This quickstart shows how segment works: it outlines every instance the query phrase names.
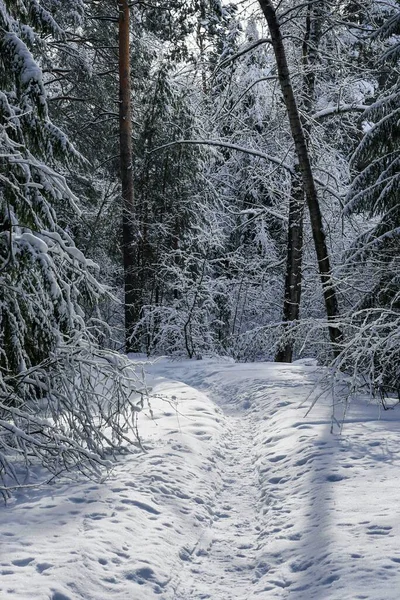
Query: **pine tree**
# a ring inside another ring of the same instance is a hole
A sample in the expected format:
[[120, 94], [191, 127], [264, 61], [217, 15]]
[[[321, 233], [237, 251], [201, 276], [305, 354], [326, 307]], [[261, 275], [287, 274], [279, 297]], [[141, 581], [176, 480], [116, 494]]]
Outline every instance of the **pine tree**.
[[[216, 44], [210, 45], [202, 56], [200, 45], [218, 36], [228, 35], [229, 14], [224, 14], [219, 2], [177, 4], [174, 12], [156, 5], [146, 11], [144, 22], [148, 28], [141, 33], [147, 41], [149, 70], [147, 79], [141, 79], [137, 96], [139, 100], [134, 144], [136, 205], [135, 224], [138, 232], [136, 269], [141, 295], [141, 316], [134, 335], [137, 347], [148, 352], [186, 353], [190, 356], [215, 349], [215, 333], [212, 324], [215, 320], [211, 260], [213, 256], [213, 248], [218, 242], [214, 239], [215, 227], [208, 220], [212, 195], [210, 186], [202, 174], [206, 149], [173, 142], [178, 140], [196, 138], [201, 127], [199, 112], [206, 81], [211, 75], [210, 64]], [[186, 62], [183, 74], [181, 64], [175, 61], [184, 57]]]
[[[372, 252], [391, 253], [395, 250], [396, 239], [400, 234], [400, 206], [398, 200], [400, 183], [400, 86], [397, 77], [392, 83], [392, 78], [389, 74], [387, 84], [377, 99], [363, 114], [364, 135], [352, 157], [352, 165], [357, 172], [348, 195], [347, 212], [365, 212], [371, 218], [380, 218], [363, 238], [363, 243], [370, 244]], [[381, 71], [386, 72], [398, 66], [400, 59], [400, 45], [397, 40], [400, 30], [400, 5], [399, 9], [389, 16], [373, 36], [373, 40], [388, 41], [386, 49], [380, 57], [379, 64]]]
[[[75, 467], [91, 475], [106, 463], [104, 449], [116, 446], [125, 436], [122, 423], [130, 420], [136, 407], [130, 380], [120, 369], [124, 364], [122, 357], [98, 349], [94, 334], [101, 325], [97, 308], [104, 291], [96, 279], [97, 265], [85, 258], [67, 231], [69, 214], [79, 215], [78, 201], [59, 172], [60, 164], [82, 159], [64, 134], [49, 118], [47, 99], [40, 62], [45, 62], [46, 46], [41, 36], [56, 40], [64, 37], [64, 32], [51, 13], [34, 0], [17, 3], [0, 1], [0, 54], [1, 58], [0, 125], [0, 261], [0, 475], [5, 483], [4, 494], [11, 477], [18, 484], [17, 470], [12, 461], [21, 456], [27, 468], [32, 457], [39, 458], [53, 476]], [[84, 306], [92, 306], [96, 319], [89, 328]], [[104, 436], [104, 423], [111, 427], [112, 439]], [[116, 413], [114, 401], [120, 404], [121, 414]], [[80, 8], [81, 2], [70, 4], [72, 9]], [[111, 403], [106, 396], [106, 391], [114, 397]]]

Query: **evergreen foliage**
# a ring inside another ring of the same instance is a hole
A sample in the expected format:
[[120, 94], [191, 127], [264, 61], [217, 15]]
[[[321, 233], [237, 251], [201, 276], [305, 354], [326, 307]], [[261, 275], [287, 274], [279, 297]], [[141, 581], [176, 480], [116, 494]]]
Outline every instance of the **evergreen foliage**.
[[400, 184], [400, 90], [398, 77], [393, 80], [390, 70], [397, 72], [399, 64], [400, 4], [394, 3], [393, 7], [386, 7], [387, 13], [381, 25], [372, 36], [372, 40], [384, 45], [377, 64], [381, 76], [383, 70], [389, 71], [384, 87], [376, 100], [363, 114], [364, 135], [352, 158], [352, 165], [357, 171], [348, 194], [345, 211], [348, 215], [354, 213], [366, 215], [369, 221], [363, 232], [355, 241], [350, 260], [369, 274], [366, 291], [352, 310], [351, 325], [358, 330], [357, 337], [358, 343], [363, 345], [365, 352], [360, 361], [365, 361], [363, 372], [367, 372], [372, 386], [400, 389], [399, 350], [400, 274], [400, 204], [399, 200]]
[[[50, 12], [34, 0], [23, 2], [0, 2], [0, 54], [1, 58], [0, 127], [0, 410], [0, 476], [6, 484], [12, 479], [19, 481], [18, 458], [28, 467], [32, 457], [39, 457], [48, 471], [55, 475], [74, 466], [88, 473], [97, 473], [99, 464], [104, 464], [105, 451], [125, 439], [124, 428], [137, 408], [131, 381], [135, 377], [123, 371], [126, 364], [122, 357], [97, 350], [95, 331], [101, 327], [97, 306], [105, 291], [95, 278], [99, 268], [76, 247], [68, 229], [67, 215], [80, 213], [78, 202], [59, 171], [60, 164], [82, 159], [66, 136], [49, 118], [43, 73], [38, 60], [45, 51], [42, 33], [54, 40], [63, 39], [64, 33]], [[93, 317], [91, 327], [83, 306], [92, 308]], [[83, 6], [79, 1], [70, 5], [75, 11]], [[120, 405], [120, 414], [115, 413], [115, 405]], [[103, 431], [105, 424], [110, 430], [106, 436]]]

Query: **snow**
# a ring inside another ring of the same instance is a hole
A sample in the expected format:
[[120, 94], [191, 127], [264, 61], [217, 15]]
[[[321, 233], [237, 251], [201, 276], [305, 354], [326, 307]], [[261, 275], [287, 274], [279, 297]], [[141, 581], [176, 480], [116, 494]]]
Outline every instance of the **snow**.
[[366, 134], [374, 127], [374, 123], [370, 121], [365, 120], [366, 121], [362, 121], [361, 125], [362, 131], [365, 135]]
[[23, 232], [19, 237], [20, 242], [24, 242], [38, 253], [46, 254], [48, 252], [48, 248], [47, 244], [36, 235], [28, 232]]
[[[1, 508], [0, 598], [18, 600], [156, 600], [239, 600], [292, 598], [296, 600], [392, 600], [399, 598], [400, 574], [398, 483], [400, 472], [400, 426], [398, 410], [383, 411], [359, 398], [350, 404], [342, 434], [331, 432], [331, 399], [323, 394], [309, 414], [310, 395], [325, 372], [310, 358], [291, 365], [266, 363], [238, 364], [227, 360], [169, 361], [163, 358], [149, 369], [148, 381], [152, 388], [151, 411], [148, 407], [138, 417], [144, 453], [122, 456], [105, 483], [86, 481], [18, 491], [13, 501]], [[342, 404], [335, 406], [336, 417], [340, 419]]]
[[14, 66], [20, 73], [21, 83], [26, 86], [32, 82], [32, 81], [37, 82], [42, 91], [42, 72], [25, 43], [17, 36], [15, 32], [6, 32], [4, 35], [4, 43], [12, 46], [14, 54]]

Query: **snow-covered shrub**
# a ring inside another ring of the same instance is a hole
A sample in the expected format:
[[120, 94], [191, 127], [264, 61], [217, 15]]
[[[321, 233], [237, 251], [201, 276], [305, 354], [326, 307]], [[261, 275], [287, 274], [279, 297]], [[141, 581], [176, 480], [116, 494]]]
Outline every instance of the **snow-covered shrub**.
[[[6, 498], [10, 489], [28, 484], [35, 485], [63, 476], [72, 476], [75, 471], [97, 479], [109, 465], [116, 451], [137, 441], [136, 428], [136, 415], [143, 405], [143, 391], [137, 391], [140, 387], [140, 375], [135, 373], [134, 366], [121, 355], [100, 349], [78, 335], [59, 345], [40, 363], [15, 374], [0, 376], [0, 491]], [[35, 468], [31, 474], [31, 468], [40, 464], [45, 472], [39, 480]]]

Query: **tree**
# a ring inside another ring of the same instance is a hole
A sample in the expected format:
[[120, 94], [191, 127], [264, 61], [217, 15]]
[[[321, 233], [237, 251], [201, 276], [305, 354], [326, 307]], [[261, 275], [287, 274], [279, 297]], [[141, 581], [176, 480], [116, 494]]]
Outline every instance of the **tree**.
[[[38, 61], [45, 61], [46, 46], [41, 35], [60, 40], [65, 34], [50, 12], [37, 3], [0, 1], [0, 53], [1, 57], [0, 136], [1, 159], [0, 168], [0, 425], [0, 476], [5, 484], [0, 490], [6, 495], [11, 480], [19, 486], [20, 463], [25, 465], [25, 482], [31, 461], [39, 459], [52, 476], [74, 469], [93, 475], [108, 463], [106, 454], [127, 438], [125, 427], [130, 424], [139, 404], [133, 386], [134, 374], [126, 371], [127, 363], [121, 356], [99, 349], [96, 338], [102, 326], [98, 310], [99, 302], [105, 291], [96, 279], [97, 265], [85, 258], [68, 232], [68, 215], [75, 214], [79, 218], [78, 200], [70, 190], [59, 168], [65, 162], [82, 159], [63, 132], [50, 120], [42, 70]], [[92, 306], [94, 317], [90, 322], [84, 309]]]
[[[147, 80], [142, 81], [141, 100], [134, 144], [136, 209], [135, 214], [135, 226], [138, 232], [137, 249], [137, 276], [141, 293], [141, 312], [134, 334], [135, 344], [147, 352], [185, 352], [190, 356], [215, 348], [215, 333], [211, 324], [215, 321], [213, 310], [215, 303], [210, 262], [214, 259], [213, 249], [220, 241], [213, 239], [216, 225], [208, 220], [212, 211], [213, 193], [203, 174], [205, 149], [198, 150], [185, 144], [162, 148], [183, 136], [187, 138], [196, 137], [196, 131], [202, 127], [199, 116], [207, 101], [204, 86], [204, 76], [211, 77], [210, 63], [216, 43], [229, 34], [229, 14], [225, 15], [218, 2], [206, 2], [197, 10], [196, 4], [184, 3], [171, 12], [153, 4], [143, 22], [151, 24], [143, 34], [147, 41], [149, 72]], [[206, 54], [199, 60], [200, 49], [194, 52], [199, 36], [208, 41]], [[174, 60], [186, 56], [185, 68]], [[172, 40], [180, 48], [178, 53], [171, 50]], [[205, 10], [207, 17], [207, 24], [201, 16]], [[158, 21], [156, 15], [164, 15]]]
[[135, 271], [137, 267], [137, 258], [136, 237], [134, 229], [134, 186], [132, 137], [131, 96], [130, 61], [130, 44], [129, 40], [130, 34], [130, 10], [128, 0], [119, 0], [118, 4], [119, 14], [119, 119], [120, 145], [120, 160], [123, 208], [123, 245], [124, 267], [125, 307], [125, 329], [126, 351], [133, 349], [131, 338], [134, 327], [138, 320], [140, 311], [138, 304], [138, 282], [135, 277]]
[[310, 214], [311, 225], [322, 285], [328, 322], [328, 328], [334, 354], [338, 354], [342, 336], [341, 332], [335, 322], [338, 316], [338, 305], [336, 293], [333, 285], [332, 276], [321, 212], [318, 197], [305, 135], [293, 90], [280, 27], [274, 7], [270, 0], [259, 0], [260, 5], [268, 24], [276, 60], [279, 80], [281, 89], [288, 115], [292, 135], [304, 187], [304, 191]]
[[400, 276], [400, 207], [399, 200], [400, 178], [400, 88], [397, 74], [400, 56], [399, 34], [400, 30], [400, 5], [386, 6], [377, 15], [381, 23], [370, 37], [370, 41], [381, 53], [376, 63], [376, 81], [382, 86], [377, 99], [362, 114], [363, 136], [352, 157], [352, 164], [354, 176], [347, 198], [345, 215], [366, 215], [367, 222], [347, 255], [347, 276], [362, 282], [364, 292], [353, 308], [349, 318], [350, 340], [340, 359], [347, 366], [366, 377], [374, 393], [378, 390], [383, 395], [394, 388], [398, 392], [400, 388], [399, 353]]
[[[288, 240], [283, 313], [283, 321], [286, 329], [291, 322], [292, 326], [299, 319], [302, 282], [303, 238], [305, 196], [299, 163], [296, 163], [294, 172], [292, 176], [291, 191], [289, 206]], [[324, 7], [317, 3], [308, 3], [305, 21], [305, 32], [302, 47], [302, 65], [303, 69], [301, 94], [299, 100], [301, 121], [306, 136], [305, 140], [308, 148], [311, 129], [310, 115], [315, 104], [315, 85], [317, 73], [319, 44], [322, 32]], [[278, 351], [275, 357], [276, 362], [292, 362], [294, 341], [290, 337]]]
[[[142, 116], [135, 145], [136, 175], [136, 226], [139, 232], [137, 272], [142, 292], [141, 316], [134, 333], [136, 343], [147, 353], [184, 351], [185, 345], [192, 346], [188, 338], [188, 325], [185, 334], [184, 325], [187, 320], [189, 307], [192, 302], [190, 298], [202, 271], [202, 261], [207, 251], [198, 245], [198, 233], [204, 226], [204, 213], [199, 200], [203, 186], [198, 179], [201, 174], [201, 155], [188, 146], [174, 147], [163, 150], [156, 150], [163, 144], [179, 137], [183, 131], [191, 136], [194, 126], [194, 116], [188, 102], [184, 79], [175, 73], [173, 66], [156, 60], [152, 70], [152, 77], [147, 84], [142, 103]], [[196, 315], [193, 308], [191, 312], [192, 318]], [[207, 337], [203, 328], [203, 337]]]

